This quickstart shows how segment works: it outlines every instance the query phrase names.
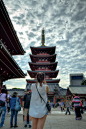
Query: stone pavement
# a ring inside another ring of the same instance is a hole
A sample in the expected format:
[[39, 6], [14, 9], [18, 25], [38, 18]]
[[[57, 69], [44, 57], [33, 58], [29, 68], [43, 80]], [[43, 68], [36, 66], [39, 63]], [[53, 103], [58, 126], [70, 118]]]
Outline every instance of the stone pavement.
[[[71, 111], [71, 115], [65, 115], [65, 112], [61, 112], [59, 109], [59, 108], [57, 109], [52, 109], [52, 110], [51, 114], [48, 115], [45, 123], [44, 129], [86, 129], [86, 113], [85, 113], [81, 116], [83, 117], [82, 120], [75, 120], [75, 117], [74, 112]], [[24, 129], [23, 117], [22, 116], [22, 112], [23, 111], [19, 112], [18, 117], [18, 126], [20, 126], [16, 129]], [[4, 122], [5, 126], [5, 127], [2, 128], [5, 129], [9, 129], [10, 125], [10, 114], [8, 115], [6, 115], [5, 124]]]

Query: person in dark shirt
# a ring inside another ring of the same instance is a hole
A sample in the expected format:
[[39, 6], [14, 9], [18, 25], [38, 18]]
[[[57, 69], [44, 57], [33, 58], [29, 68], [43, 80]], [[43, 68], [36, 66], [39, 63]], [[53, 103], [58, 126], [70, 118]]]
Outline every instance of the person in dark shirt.
[[[30, 103], [31, 97], [31, 92], [30, 94], [29, 89], [27, 89], [26, 92], [25, 96], [24, 94], [23, 104], [23, 108], [24, 112], [23, 112], [25, 124], [24, 128], [25, 127], [27, 127], [27, 115], [29, 112]], [[29, 115], [29, 128], [31, 128], [31, 117]]]

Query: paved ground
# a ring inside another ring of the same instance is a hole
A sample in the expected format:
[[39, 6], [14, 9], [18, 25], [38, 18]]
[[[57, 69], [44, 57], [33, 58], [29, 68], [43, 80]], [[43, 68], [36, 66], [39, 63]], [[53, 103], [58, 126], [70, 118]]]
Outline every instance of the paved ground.
[[[83, 114], [83, 116], [82, 120], [75, 120], [75, 117], [74, 112], [71, 112], [71, 115], [65, 115], [65, 112], [62, 112], [58, 109], [60, 108], [56, 109], [52, 109], [52, 110], [51, 114], [48, 115], [46, 121], [44, 128], [45, 129], [86, 129], [86, 113]], [[16, 129], [23, 129], [24, 127], [24, 125], [22, 115], [22, 111], [21, 111], [18, 116], [18, 126], [20, 126]], [[2, 128], [6, 129], [9, 129], [10, 125], [10, 114], [8, 115], [6, 115], [5, 123], [5, 127]]]

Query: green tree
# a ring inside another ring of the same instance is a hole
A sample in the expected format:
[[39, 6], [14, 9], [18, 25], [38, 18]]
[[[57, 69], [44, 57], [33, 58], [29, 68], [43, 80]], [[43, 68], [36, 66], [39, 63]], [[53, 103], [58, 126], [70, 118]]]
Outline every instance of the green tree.
[[86, 85], [86, 79], [82, 81], [81, 85]]
[[22, 89], [20, 88], [11, 88], [14, 89]]

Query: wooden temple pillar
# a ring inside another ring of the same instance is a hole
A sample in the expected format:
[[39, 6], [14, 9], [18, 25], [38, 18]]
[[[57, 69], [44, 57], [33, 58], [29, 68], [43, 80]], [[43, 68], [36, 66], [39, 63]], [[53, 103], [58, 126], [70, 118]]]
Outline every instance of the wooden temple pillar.
[[22, 99], [23, 98], [19, 97], [20, 101], [20, 104], [22, 104]]
[[54, 93], [54, 104], [56, 104], [56, 98]]

